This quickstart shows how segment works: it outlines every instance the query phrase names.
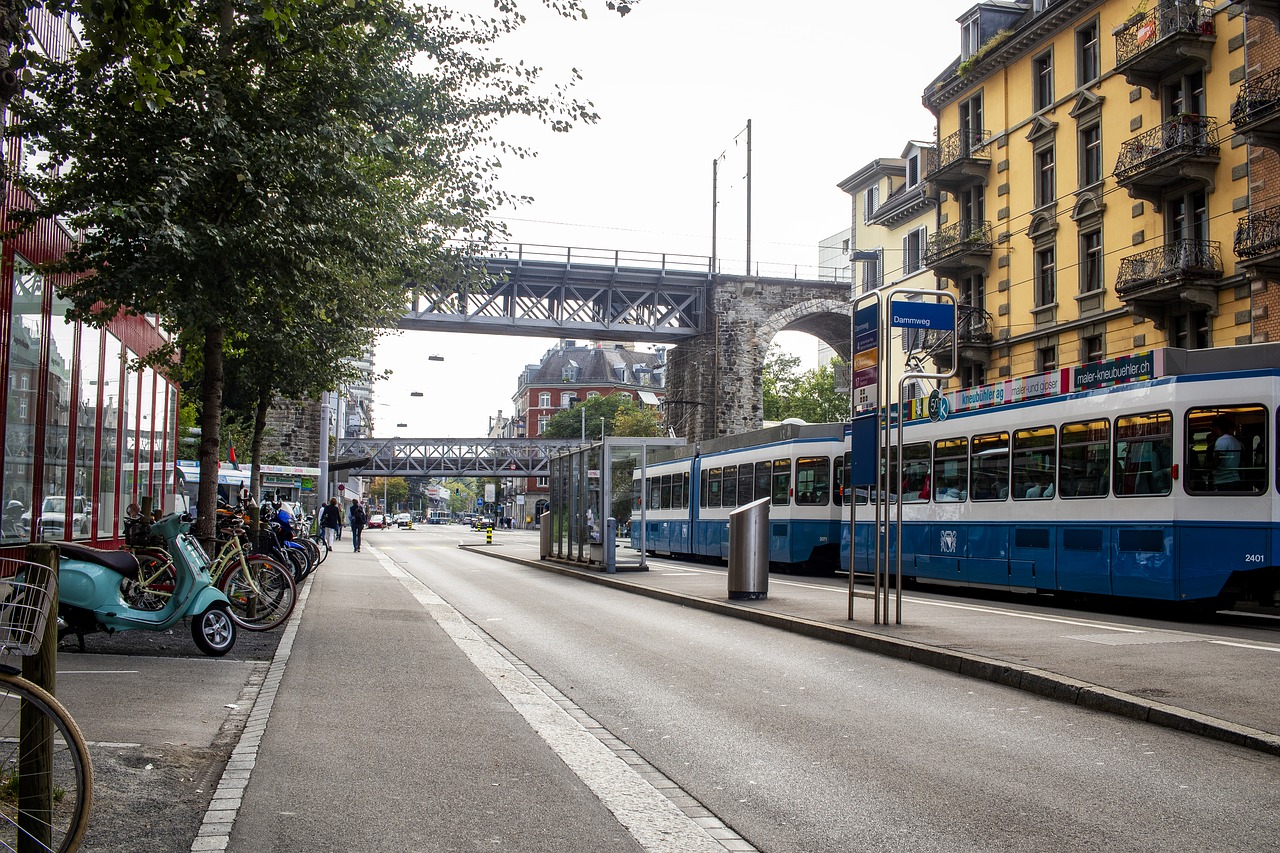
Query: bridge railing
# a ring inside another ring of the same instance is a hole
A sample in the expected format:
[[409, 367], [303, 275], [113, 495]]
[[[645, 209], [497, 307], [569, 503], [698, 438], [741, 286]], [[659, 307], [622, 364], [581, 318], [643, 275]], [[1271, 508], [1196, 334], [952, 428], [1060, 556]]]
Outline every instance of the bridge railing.
[[457, 245], [469, 256], [488, 259], [496, 258], [518, 262], [522, 260], [592, 267], [635, 268], [688, 273], [693, 272], [711, 274], [711, 259], [705, 256], [671, 253], [661, 253], [585, 247], [569, 247], [522, 243], [461, 243]]

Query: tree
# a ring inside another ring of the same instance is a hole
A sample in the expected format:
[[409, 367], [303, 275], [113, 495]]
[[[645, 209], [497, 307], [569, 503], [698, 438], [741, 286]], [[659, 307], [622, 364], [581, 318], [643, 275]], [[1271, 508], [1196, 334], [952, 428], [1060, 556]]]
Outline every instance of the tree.
[[581, 438], [584, 433], [588, 441], [599, 440], [602, 435], [662, 435], [656, 418], [640, 410], [634, 400], [628, 393], [617, 392], [606, 396], [592, 397], [552, 416], [540, 434], [541, 438]]
[[[421, 274], [425, 270], [457, 270], [461, 264], [449, 241], [460, 234], [485, 238], [499, 233], [488, 214], [508, 198], [493, 182], [503, 155], [529, 153], [503, 144], [493, 133], [498, 120], [513, 114], [533, 115], [559, 131], [596, 116], [563, 88], [538, 94], [539, 70], [492, 57], [491, 44], [522, 21], [510, 2], [487, 22], [442, 8], [407, 9], [390, 0], [296, 0], [288, 28], [241, 0], [192, 2], [189, 15], [175, 24], [185, 70], [166, 77], [170, 99], [163, 110], [135, 109], [149, 91], [128, 61], [134, 52], [109, 52], [86, 64], [37, 58], [31, 96], [14, 99], [15, 132], [49, 155], [50, 172], [23, 180], [36, 202], [14, 219], [23, 225], [48, 217], [63, 217], [83, 238], [66, 257], [45, 270], [79, 275], [64, 290], [75, 318], [103, 325], [122, 311], [154, 314], [200, 351], [201, 373], [200, 507], [214, 505], [226, 352], [236, 348], [236, 329], [263, 317], [312, 330], [306, 310], [327, 311], [336, 286], [357, 287], [381, 306], [402, 296], [406, 279], [425, 289], [451, 286]], [[202, 539], [212, 538], [213, 516], [205, 512], [197, 530]], [[171, 358], [175, 344], [150, 355], [153, 362]], [[307, 308], [275, 314], [282, 299]], [[363, 318], [325, 317], [359, 327]], [[558, 3], [577, 15], [577, 0]]]
[[404, 477], [379, 477], [372, 480], [367, 494], [369, 499], [375, 502], [382, 502], [385, 494], [385, 502], [382, 506], [382, 512], [392, 515], [400, 505], [408, 499], [409, 489], [407, 481]]
[[769, 349], [762, 371], [763, 420], [780, 421], [789, 416], [785, 411], [793, 389], [798, 380], [797, 370], [801, 359], [784, 351], [774, 343]]

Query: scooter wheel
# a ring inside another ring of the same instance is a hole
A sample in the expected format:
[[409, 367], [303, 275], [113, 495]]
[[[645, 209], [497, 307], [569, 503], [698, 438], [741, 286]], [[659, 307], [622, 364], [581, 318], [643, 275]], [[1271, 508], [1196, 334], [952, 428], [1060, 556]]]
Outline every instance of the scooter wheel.
[[227, 654], [234, 645], [236, 637], [236, 627], [230, 616], [228, 609], [224, 604], [214, 604], [192, 620], [192, 634], [194, 641], [200, 650], [207, 655], [218, 657]]

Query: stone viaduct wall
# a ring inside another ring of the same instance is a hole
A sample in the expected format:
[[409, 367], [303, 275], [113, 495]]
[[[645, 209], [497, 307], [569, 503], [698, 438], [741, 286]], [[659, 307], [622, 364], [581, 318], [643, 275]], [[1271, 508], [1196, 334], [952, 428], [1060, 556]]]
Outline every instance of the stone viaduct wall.
[[668, 422], [686, 440], [694, 442], [760, 428], [763, 422], [762, 371], [770, 343], [777, 332], [788, 330], [807, 332], [829, 344], [846, 361], [851, 353], [848, 283], [827, 283], [718, 275], [707, 300], [711, 331], [671, 350], [667, 392]]

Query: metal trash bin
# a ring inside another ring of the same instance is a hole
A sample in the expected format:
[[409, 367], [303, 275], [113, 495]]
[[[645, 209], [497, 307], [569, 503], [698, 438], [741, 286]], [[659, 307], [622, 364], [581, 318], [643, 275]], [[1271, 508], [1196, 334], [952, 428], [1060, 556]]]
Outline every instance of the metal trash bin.
[[729, 514], [729, 550], [728, 597], [740, 601], [767, 598], [769, 560], [768, 528], [770, 498], [766, 497], [740, 507]]
[[539, 518], [539, 536], [540, 550], [539, 548], [540, 559], [548, 559], [552, 553], [552, 546], [551, 513], [548, 511], [541, 514]]

